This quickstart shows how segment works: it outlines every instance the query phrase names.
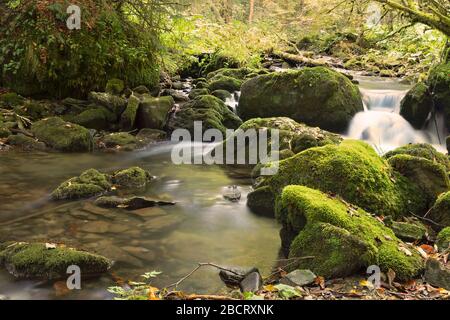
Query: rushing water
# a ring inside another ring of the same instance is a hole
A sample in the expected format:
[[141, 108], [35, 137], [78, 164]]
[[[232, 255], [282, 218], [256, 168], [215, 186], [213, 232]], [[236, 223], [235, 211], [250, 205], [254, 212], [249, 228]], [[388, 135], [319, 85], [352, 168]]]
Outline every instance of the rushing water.
[[350, 138], [364, 140], [370, 143], [381, 153], [389, 151], [403, 145], [411, 143], [430, 143], [436, 146], [441, 151], [445, 152], [445, 138], [447, 134], [445, 127], [443, 115], [438, 114], [434, 117], [430, 116], [426, 126], [421, 130], [415, 130], [400, 114], [400, 105], [402, 100], [410, 88], [409, 86], [401, 84], [398, 80], [368, 77], [356, 77], [360, 84], [360, 89], [363, 99], [365, 111], [357, 114], [353, 119], [346, 134]]
[[[261, 218], [249, 212], [245, 204], [251, 183], [246, 174], [212, 166], [176, 166], [170, 163], [170, 144], [151, 147], [148, 151], [126, 154], [84, 154], [36, 153], [32, 154], [4, 153], [0, 157], [0, 240], [33, 241], [47, 241], [61, 243], [99, 253], [116, 261], [111, 273], [99, 279], [82, 282], [83, 290], [71, 292], [61, 296], [60, 284], [16, 280], [5, 271], [0, 271], [0, 294], [13, 299], [23, 298], [44, 299], [67, 298], [73, 299], [82, 298], [96, 299], [111, 298], [105, 288], [115, 284], [114, 279], [120, 278], [131, 279], [151, 270], [159, 270], [164, 272], [156, 281], [155, 285], [169, 285], [182, 277], [195, 267], [198, 262], [212, 262], [223, 265], [258, 266], [263, 273], [268, 274], [277, 259], [280, 242], [278, 234], [279, 227], [273, 219]], [[147, 196], [175, 200], [176, 206], [144, 209], [132, 212], [120, 209], [106, 210], [95, 207], [90, 200], [70, 202], [51, 202], [47, 200], [48, 194], [62, 181], [91, 167], [106, 171], [138, 165], [148, 170], [159, 179], [142, 194]], [[217, 275], [217, 271], [207, 268], [187, 280], [182, 286], [183, 290], [209, 293], [221, 290], [224, 286]], [[240, 202], [234, 203], [224, 200], [223, 195], [229, 185], [239, 185], [243, 196]], [[1, 225], [11, 220], [29, 216], [37, 213], [41, 215], [6, 225]]]

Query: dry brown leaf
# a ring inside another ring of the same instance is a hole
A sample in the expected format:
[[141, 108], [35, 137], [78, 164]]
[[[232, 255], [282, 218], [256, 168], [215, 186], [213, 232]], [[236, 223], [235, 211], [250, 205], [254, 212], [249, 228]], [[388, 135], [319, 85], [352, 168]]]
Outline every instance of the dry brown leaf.
[[420, 247], [424, 252], [428, 254], [428, 255], [433, 254], [436, 252], [434, 247], [429, 245], [424, 244], [420, 246]]
[[392, 288], [395, 278], [396, 278], [396, 274], [394, 270], [390, 269], [389, 269], [387, 273], [387, 275], [389, 286], [391, 286]]
[[400, 246], [398, 247], [399, 251], [403, 252], [404, 254], [408, 256], [412, 256], [412, 254], [410, 250], [402, 246]]
[[323, 291], [325, 288], [325, 281], [324, 277], [318, 276], [315, 280], [315, 284], [318, 285]]

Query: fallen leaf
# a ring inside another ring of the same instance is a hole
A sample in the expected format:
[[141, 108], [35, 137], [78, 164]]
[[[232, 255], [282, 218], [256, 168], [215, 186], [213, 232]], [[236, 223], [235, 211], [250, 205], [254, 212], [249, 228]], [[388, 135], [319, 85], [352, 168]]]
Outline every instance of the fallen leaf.
[[388, 282], [391, 287], [393, 286], [393, 283], [396, 277], [396, 274], [394, 270], [390, 269], [389, 269], [387, 273]]
[[428, 259], [428, 254], [420, 247], [416, 247], [417, 250], [424, 259]]
[[423, 251], [429, 255], [432, 254], [434, 254], [436, 251], [434, 247], [429, 245], [424, 244], [419, 247], [423, 250]]
[[361, 287], [363, 287], [367, 288], [371, 290], [374, 289], [374, 285], [370, 282], [366, 280], [361, 280], [359, 284], [360, 284]]
[[61, 297], [67, 295], [71, 291], [67, 286], [66, 282], [64, 281], [58, 281], [53, 284], [53, 287], [55, 291], [55, 295], [58, 297]]
[[315, 278], [315, 284], [318, 285], [323, 291], [325, 288], [325, 279], [323, 277], [319, 276]]
[[412, 254], [410, 250], [402, 246], [400, 246], [398, 247], [399, 251], [403, 252], [404, 254], [408, 256], [412, 256]]
[[147, 289], [149, 290], [148, 293], [148, 300], [160, 300], [159, 296], [158, 298], [156, 294], [158, 291], [159, 293], [159, 289], [154, 287], [151, 287], [151, 286]]

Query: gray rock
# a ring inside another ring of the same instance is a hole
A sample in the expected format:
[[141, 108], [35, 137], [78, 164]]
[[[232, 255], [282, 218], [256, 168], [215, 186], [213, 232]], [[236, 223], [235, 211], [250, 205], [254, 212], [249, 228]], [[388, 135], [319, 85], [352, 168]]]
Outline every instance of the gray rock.
[[253, 272], [249, 274], [240, 282], [239, 286], [242, 293], [243, 292], [253, 292], [253, 293], [258, 291], [262, 288], [263, 284], [263, 280], [259, 272]]
[[223, 282], [228, 286], [235, 287], [239, 286], [242, 281], [250, 274], [255, 272], [259, 273], [258, 269], [254, 267], [228, 267], [230, 268], [226, 268], [230, 271], [221, 270], [219, 274], [220, 277]]
[[304, 286], [312, 284], [315, 280], [316, 276], [312, 271], [308, 270], [300, 270], [298, 269], [286, 275], [280, 282], [287, 285], [294, 286]]
[[105, 196], [106, 197], [101, 197], [96, 200], [95, 203], [97, 206], [105, 208], [112, 208], [119, 207], [123, 208], [127, 210], [136, 210], [151, 207], [160, 206], [173, 205], [176, 203], [171, 202], [156, 200], [144, 197], [121, 198], [113, 196], [109, 197]]
[[450, 267], [446, 265], [435, 259], [432, 258], [427, 261], [425, 275], [425, 281], [432, 285], [436, 287], [443, 288], [450, 291]]

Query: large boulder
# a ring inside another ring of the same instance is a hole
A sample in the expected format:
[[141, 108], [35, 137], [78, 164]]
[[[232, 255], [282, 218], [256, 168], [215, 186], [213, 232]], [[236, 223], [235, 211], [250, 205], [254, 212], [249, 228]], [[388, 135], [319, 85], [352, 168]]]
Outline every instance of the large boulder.
[[4, 267], [13, 275], [18, 278], [39, 278], [47, 280], [58, 279], [65, 279], [68, 275], [67, 273], [68, 267], [75, 265], [81, 269], [82, 275], [84, 277], [100, 275], [108, 271], [112, 264], [107, 258], [97, 255], [63, 246], [46, 243], [37, 243], [11, 242], [0, 246], [0, 266]]
[[91, 92], [89, 95], [89, 101], [96, 105], [100, 105], [105, 107], [111, 111], [116, 117], [117, 120], [126, 108], [127, 104], [127, 100], [123, 98], [109, 93], [99, 92]]
[[262, 70], [244, 67], [242, 68], [224, 68], [211, 72], [207, 74], [207, 79], [210, 80], [216, 77], [221, 76], [231, 77], [236, 79], [243, 80], [247, 79], [253, 75], [262, 75], [270, 73], [267, 70], [261, 69]]
[[[294, 262], [290, 268], [309, 269], [316, 274], [328, 278], [332, 278], [348, 276], [372, 265], [377, 265], [385, 272], [392, 268], [399, 280], [405, 280], [412, 279], [420, 275], [424, 268], [424, 263], [419, 253], [413, 246], [409, 246], [397, 238], [392, 231], [381, 222], [363, 210], [349, 204], [336, 197], [302, 186], [288, 186], [283, 191], [277, 205], [277, 218], [283, 224], [283, 229], [288, 230], [290, 236], [283, 239], [283, 247], [289, 249], [289, 258]], [[311, 257], [309, 260], [303, 257]]]
[[450, 76], [449, 78], [450, 70], [450, 62], [446, 62], [448, 63], [438, 65], [431, 70], [428, 78], [427, 83], [432, 93], [433, 100], [437, 111], [443, 112], [446, 117], [446, 125], [448, 130], [450, 130]]
[[433, 108], [433, 100], [427, 85], [423, 83], [418, 83], [410, 90], [404, 98], [401, 103], [401, 107], [400, 114], [415, 128], [419, 130], [423, 128], [429, 115]]
[[427, 202], [421, 191], [412, 181], [393, 170], [384, 159], [377, 154], [372, 147], [362, 141], [345, 140], [339, 145], [330, 144], [325, 146], [308, 149], [279, 163], [278, 173], [273, 176], [265, 178], [256, 188], [268, 186], [274, 195], [278, 196], [287, 185], [302, 185], [329, 193], [337, 194], [350, 203], [354, 204], [375, 215], [382, 215], [401, 216], [410, 213], [423, 213], [427, 208]]
[[445, 166], [446, 170], [450, 171], [450, 162], [449, 158], [445, 155], [437, 151], [432, 145], [423, 143], [425, 144], [411, 144], [403, 146], [391, 151], [386, 153], [384, 156], [387, 159], [397, 155], [408, 155], [423, 158], [439, 164]]
[[283, 116], [292, 118], [293, 120], [334, 132], [344, 132], [355, 114], [364, 110], [359, 89], [345, 76], [339, 73], [323, 67], [305, 68], [301, 70], [259, 76], [244, 83], [241, 88], [241, 96], [238, 108], [238, 114], [244, 120], [260, 117], [276, 117]]
[[194, 121], [201, 121], [203, 130], [204, 131], [208, 129], [217, 129], [225, 135], [226, 129], [237, 129], [242, 123], [241, 119], [237, 116], [227, 107], [223, 101], [216, 97], [211, 95], [203, 95], [197, 97], [193, 100], [185, 104], [173, 115], [169, 121], [168, 126], [170, 130], [183, 129], [188, 129], [193, 138], [194, 132]]
[[131, 95], [128, 99], [128, 103], [126, 108], [124, 112], [122, 113], [120, 121], [120, 126], [122, 130], [129, 131], [133, 129], [135, 125], [136, 118], [140, 103], [140, 102], [139, 98], [134, 95]]
[[171, 96], [167, 96], [158, 98], [154, 98], [147, 95], [143, 97], [137, 112], [136, 121], [136, 126], [139, 128], [149, 128], [161, 130], [165, 128], [167, 121], [169, 112], [171, 111], [175, 104], [174, 100]]
[[71, 117], [66, 117], [65, 119], [73, 123], [77, 124], [86, 128], [98, 130], [108, 130], [114, 121], [115, 123], [116, 117], [111, 111], [104, 107], [97, 107], [91, 108], [86, 110], [75, 116]]
[[448, 191], [440, 195], [437, 200], [435, 204], [430, 211], [427, 216], [431, 220], [440, 225], [440, 227], [433, 224], [433, 228], [437, 230], [450, 226], [450, 191]]
[[217, 76], [213, 78], [212, 78], [209, 83], [208, 88], [211, 92], [218, 90], [225, 90], [231, 92], [239, 91], [243, 82], [240, 80], [231, 77], [225, 76]]
[[90, 151], [92, 143], [90, 132], [84, 127], [71, 123], [63, 121], [61, 118], [55, 117], [50, 117], [36, 122], [32, 125], [31, 130], [35, 137], [46, 144], [49, 147], [59, 151], [75, 152]]

